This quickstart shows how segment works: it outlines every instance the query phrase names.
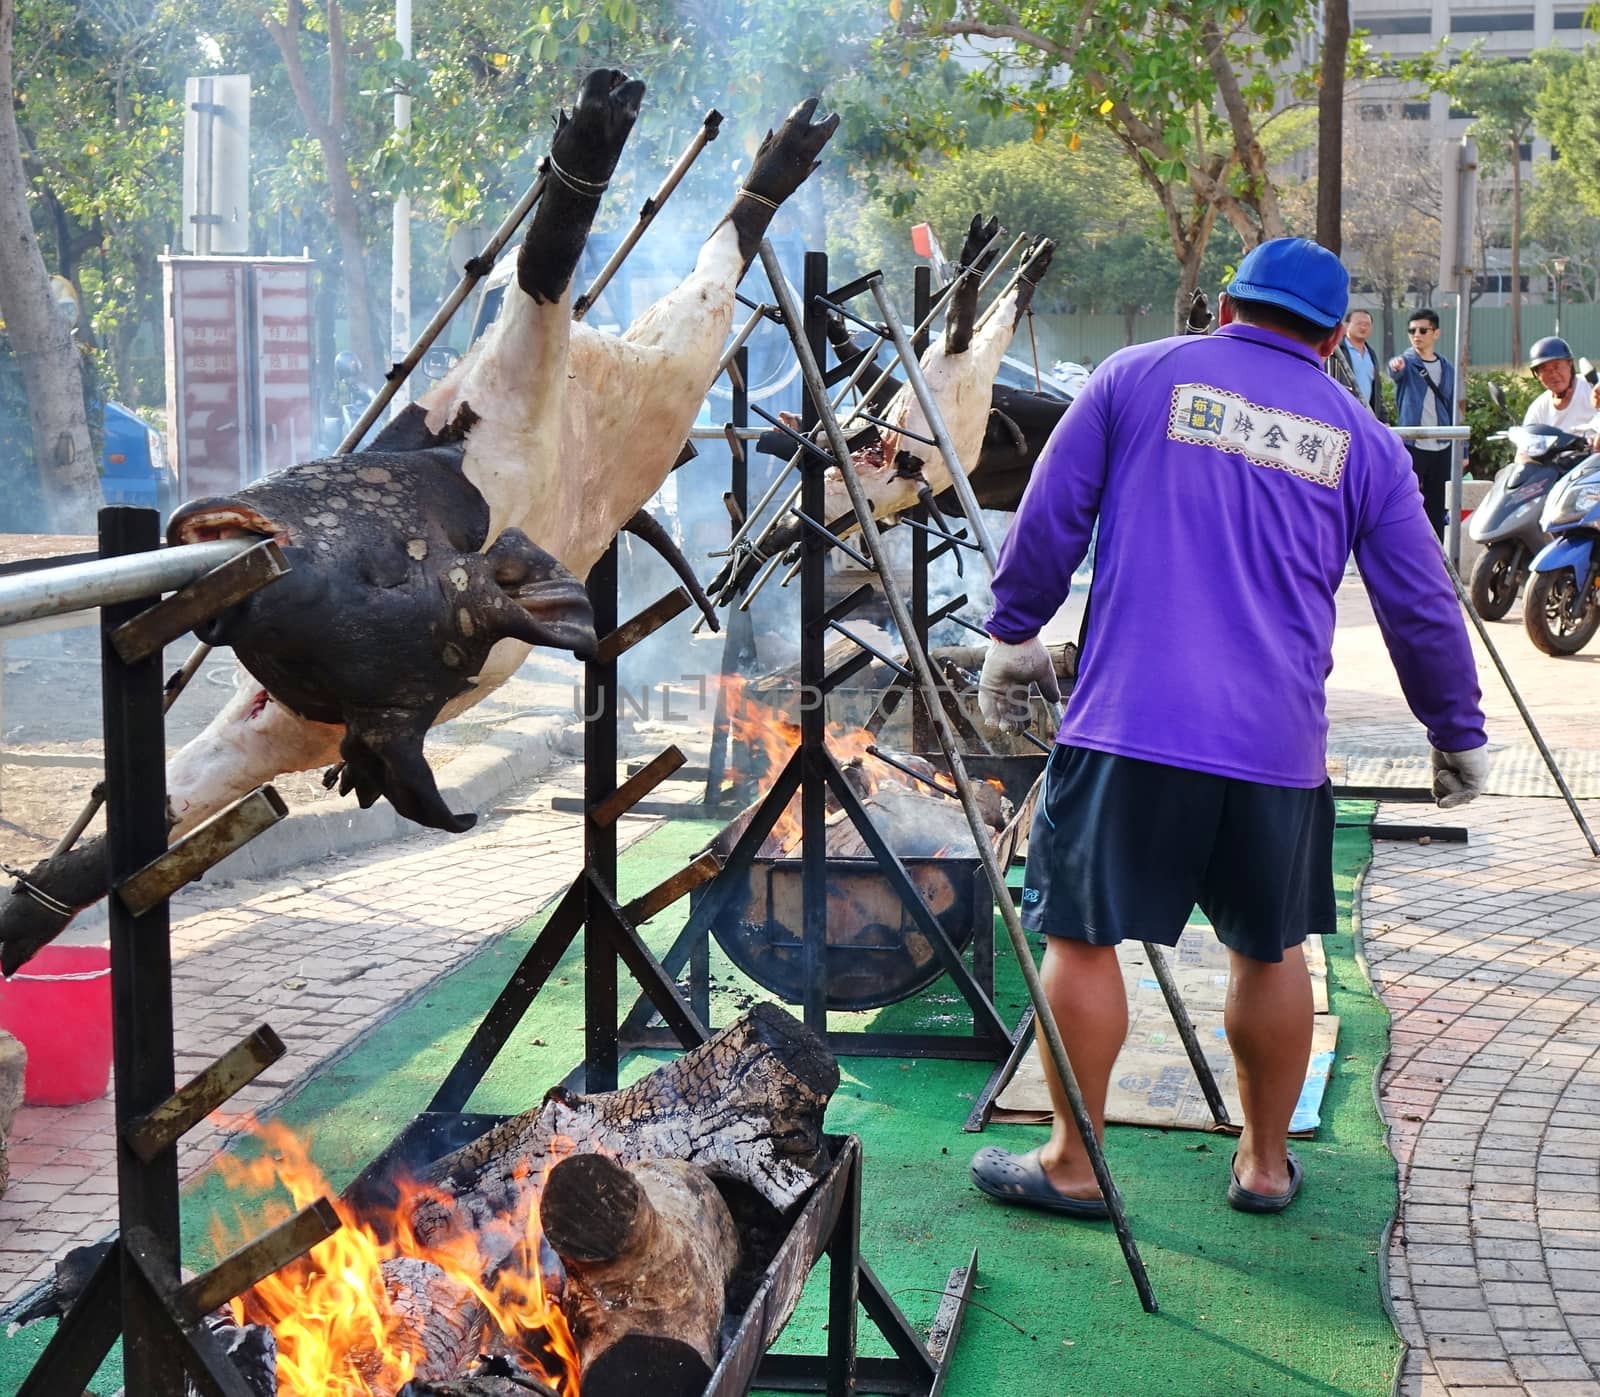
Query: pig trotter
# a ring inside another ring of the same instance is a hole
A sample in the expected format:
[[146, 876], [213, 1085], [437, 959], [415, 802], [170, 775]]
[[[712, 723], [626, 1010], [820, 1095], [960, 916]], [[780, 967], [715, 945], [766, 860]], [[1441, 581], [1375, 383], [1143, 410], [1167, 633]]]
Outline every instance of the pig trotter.
[[106, 895], [108, 888], [104, 838], [89, 839], [66, 853], [43, 860], [26, 874], [18, 876], [8, 895], [0, 900], [0, 973], [9, 977], [68, 926], [77, 913]]
[[576, 268], [593, 216], [639, 113], [646, 85], [615, 70], [596, 70], [585, 80], [572, 114], [561, 112], [547, 162], [550, 180], [531, 221], [518, 257], [518, 284], [539, 305], [560, 301]]
[[702, 613], [712, 631], [720, 631], [719, 620], [713, 606], [688, 562], [664, 527], [646, 509], [642, 508], [621, 526], [623, 531], [633, 534], [654, 549], [673, 569]]
[[362, 808], [369, 808], [381, 795], [387, 797], [398, 814], [419, 824], [457, 834], [474, 827], [477, 817], [472, 813], [456, 814], [448, 809], [438, 789], [435, 778], [423, 754], [423, 741], [431, 719], [413, 710], [390, 708], [349, 711], [346, 734], [339, 750], [345, 765], [340, 781], [341, 795], [354, 791]]
[[960, 257], [960, 266], [966, 273], [952, 295], [946, 318], [944, 345], [946, 353], [951, 355], [965, 353], [969, 349], [976, 320], [981, 279], [998, 255], [998, 249], [992, 246], [1000, 230], [998, 216], [992, 217], [985, 225], [980, 214], [973, 216]]
[[778, 207], [799, 188], [819, 164], [817, 157], [840, 123], [837, 113], [815, 124], [812, 120], [820, 99], [811, 96], [793, 110], [776, 133], [769, 131], [758, 149], [755, 160], [727, 217], [733, 222], [738, 233], [739, 251], [746, 267], [755, 259], [761, 241]]
[[1046, 238], [1039, 238], [1025, 255], [1016, 290], [1017, 303], [1014, 324], [1019, 323], [1029, 306], [1034, 292], [1048, 269], [1056, 246], [1054, 242]]

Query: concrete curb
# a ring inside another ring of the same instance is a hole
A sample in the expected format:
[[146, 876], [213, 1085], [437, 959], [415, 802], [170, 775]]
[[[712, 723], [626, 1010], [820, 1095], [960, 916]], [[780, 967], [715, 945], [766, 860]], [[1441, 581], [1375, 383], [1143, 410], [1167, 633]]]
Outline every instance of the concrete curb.
[[[262, 878], [329, 855], [367, 847], [416, 834], [422, 828], [398, 815], [386, 801], [363, 811], [348, 797], [330, 805], [293, 809], [285, 819], [218, 864], [208, 877], [217, 881]], [[548, 770], [562, 756], [558, 739], [572, 721], [568, 714], [520, 718], [495, 728], [488, 737], [459, 754], [439, 771], [439, 788], [450, 810], [482, 813], [509, 789]]]

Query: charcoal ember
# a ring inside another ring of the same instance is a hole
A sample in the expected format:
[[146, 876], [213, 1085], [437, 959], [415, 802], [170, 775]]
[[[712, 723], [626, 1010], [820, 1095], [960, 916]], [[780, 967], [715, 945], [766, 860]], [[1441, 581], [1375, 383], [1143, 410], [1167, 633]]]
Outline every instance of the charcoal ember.
[[51, 1279], [22, 1297], [0, 1315], [11, 1331], [45, 1318], [61, 1318], [68, 1313], [86, 1288], [96, 1269], [114, 1244], [110, 1240], [71, 1249], [56, 1261]]
[[[224, 1353], [240, 1372], [252, 1397], [278, 1397], [276, 1340], [272, 1330], [266, 1325], [250, 1323], [238, 1326], [227, 1311], [221, 1311], [205, 1320], [206, 1326], [218, 1340]], [[201, 1390], [188, 1381], [185, 1392], [202, 1397]]]
[[[433, 1262], [418, 1257], [403, 1256], [386, 1259], [381, 1266], [391, 1314], [399, 1323], [399, 1332], [391, 1342], [419, 1355], [416, 1377], [422, 1380], [447, 1381], [466, 1371], [478, 1353], [488, 1318], [487, 1310], [470, 1287], [458, 1281]], [[380, 1368], [379, 1356], [369, 1351], [353, 1353], [353, 1365], [370, 1384]]]

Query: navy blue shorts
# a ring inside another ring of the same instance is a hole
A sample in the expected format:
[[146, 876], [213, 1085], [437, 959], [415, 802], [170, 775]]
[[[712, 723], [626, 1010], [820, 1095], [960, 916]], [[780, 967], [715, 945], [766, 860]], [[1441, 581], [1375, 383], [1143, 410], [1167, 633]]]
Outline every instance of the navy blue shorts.
[[1337, 929], [1332, 870], [1333, 803], [1330, 786], [1295, 788], [1251, 782], [1059, 744], [1052, 751], [1030, 833], [1021, 921], [1031, 931], [1102, 945], [1115, 945], [1126, 939], [1174, 946], [1197, 904], [1227, 947], [1257, 961], [1280, 962], [1285, 949]]

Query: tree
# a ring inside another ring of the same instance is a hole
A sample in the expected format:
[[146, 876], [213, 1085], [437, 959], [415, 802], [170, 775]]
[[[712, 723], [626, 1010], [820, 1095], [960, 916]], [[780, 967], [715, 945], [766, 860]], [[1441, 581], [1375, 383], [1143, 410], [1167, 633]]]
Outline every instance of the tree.
[[1569, 183], [1556, 174], [1564, 165], [1541, 162], [1537, 165], [1524, 211], [1525, 232], [1529, 240], [1539, 246], [1547, 256], [1561, 256], [1567, 259], [1563, 277], [1564, 295], [1576, 301], [1593, 302], [1600, 300], [1600, 215], [1578, 198]]
[[1323, 44], [1319, 76], [1316, 240], [1335, 254], [1340, 253], [1342, 241], [1341, 224], [1343, 173], [1343, 136], [1345, 105], [1345, 81], [1351, 30], [1349, 0], [1325, 0], [1323, 8]]
[[1511, 332], [1514, 353], [1521, 353], [1522, 148], [1534, 133], [1539, 94], [1565, 71], [1572, 57], [1566, 50], [1548, 49], [1535, 52], [1528, 60], [1492, 59], [1472, 52], [1451, 71], [1445, 83], [1454, 101], [1474, 114], [1469, 131], [1477, 139], [1485, 174], [1509, 167], [1511, 178], [1510, 220]]
[[997, 0], [912, 0], [904, 31], [942, 44], [954, 39], [989, 40], [973, 78], [996, 107], [1011, 106], [1034, 115], [1040, 133], [1059, 129], [1069, 137], [1097, 128], [1110, 131], [1160, 205], [1181, 275], [1174, 301], [1175, 321], [1181, 321], [1198, 280], [1206, 245], [1218, 217], [1227, 221], [1246, 248], [1286, 230], [1261, 133], [1279, 110], [1281, 66], [1292, 57], [1295, 36], [1311, 23], [1316, 0], [1258, 0], [1244, 8], [1228, 0], [1176, 0], [1155, 8], [1136, 0], [1033, 0], [1015, 7]]
[[1436, 276], [1439, 252], [1440, 171], [1433, 147], [1425, 132], [1411, 132], [1409, 122], [1362, 120], [1350, 126], [1345, 143], [1344, 253], [1358, 286], [1363, 284], [1379, 294], [1382, 310], [1379, 328], [1385, 361], [1395, 353], [1391, 316], [1413, 288], [1425, 294]]
[[101, 495], [83, 404], [81, 371], [70, 329], [53, 302], [28, 203], [20, 135], [15, 116], [17, 97], [13, 77], [16, 0], [0, 0], [0, 186], [0, 304], [13, 350], [20, 361], [27, 392], [34, 460], [54, 527], [62, 532], [87, 531]]

